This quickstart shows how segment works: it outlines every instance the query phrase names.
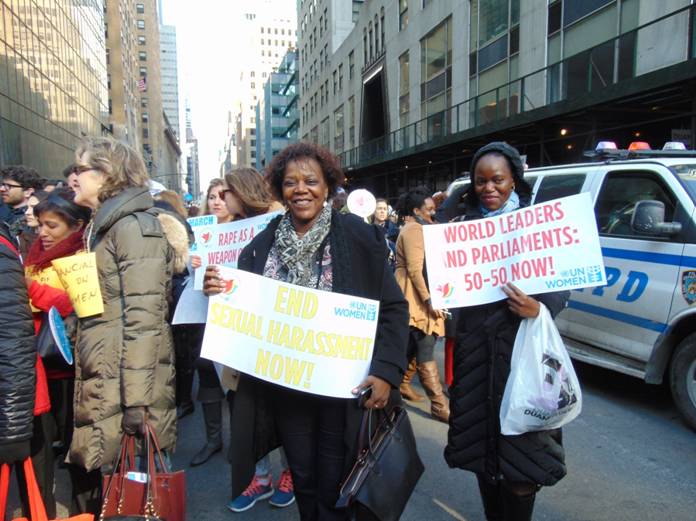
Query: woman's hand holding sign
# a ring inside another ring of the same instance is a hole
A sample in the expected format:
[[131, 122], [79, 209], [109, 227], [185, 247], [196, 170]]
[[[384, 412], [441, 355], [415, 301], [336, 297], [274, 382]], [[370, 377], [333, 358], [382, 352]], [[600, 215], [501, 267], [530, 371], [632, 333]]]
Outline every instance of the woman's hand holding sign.
[[206, 296], [211, 296], [216, 295], [222, 292], [224, 288], [224, 282], [220, 276], [217, 266], [213, 265], [207, 265], [204, 277], [203, 292]]
[[523, 318], [535, 318], [538, 316], [540, 308], [540, 303], [535, 299], [527, 295], [518, 288], [513, 283], [508, 283], [506, 286], [502, 287], [503, 292], [508, 296], [508, 303], [510, 311]]

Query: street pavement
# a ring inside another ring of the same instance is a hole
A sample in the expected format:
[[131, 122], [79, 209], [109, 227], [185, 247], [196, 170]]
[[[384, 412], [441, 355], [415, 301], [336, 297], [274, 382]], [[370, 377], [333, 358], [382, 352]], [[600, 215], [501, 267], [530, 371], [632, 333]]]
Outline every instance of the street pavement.
[[[672, 403], [667, 386], [650, 386], [636, 379], [577, 362], [576, 368], [582, 384], [584, 404], [581, 416], [564, 429], [564, 443], [567, 455], [568, 476], [555, 486], [543, 489], [538, 495], [534, 519], [540, 521], [691, 521], [696, 519], [696, 434], [682, 423]], [[447, 426], [428, 418], [426, 404], [408, 407], [418, 443], [418, 448], [426, 469], [402, 517], [406, 521], [485, 521], [474, 477], [471, 473], [448, 468], [442, 456], [447, 434]], [[190, 468], [187, 464], [204, 441], [202, 416], [197, 406], [196, 413], [179, 422], [179, 444], [173, 460], [176, 469], [186, 468], [188, 519], [197, 521], [222, 520], [243, 520], [286, 521], [299, 519], [294, 505], [285, 509], [274, 509], [264, 502], [244, 513], [235, 514], [225, 509], [229, 496], [229, 467], [223, 454], [218, 454], [202, 467]], [[67, 503], [69, 481], [64, 470], [57, 473], [57, 496], [60, 503]], [[278, 457], [273, 454], [274, 470], [278, 474]], [[65, 508], [59, 506], [59, 518], [66, 516]], [[383, 483], [388, 495], [389, 484]]]

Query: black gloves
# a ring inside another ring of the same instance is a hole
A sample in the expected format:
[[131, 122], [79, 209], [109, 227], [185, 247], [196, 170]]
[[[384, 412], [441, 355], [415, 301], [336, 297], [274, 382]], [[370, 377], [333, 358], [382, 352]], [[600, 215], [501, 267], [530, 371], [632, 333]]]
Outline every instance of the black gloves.
[[30, 455], [30, 440], [25, 441], [0, 444], [0, 464], [8, 463], [6, 464], [20, 463], [27, 459]]
[[144, 436], [146, 431], [146, 424], [148, 415], [146, 407], [143, 406], [139, 407], [130, 407], [125, 409], [124, 412], [121, 425], [123, 430], [128, 434], [133, 435], [135, 434]]

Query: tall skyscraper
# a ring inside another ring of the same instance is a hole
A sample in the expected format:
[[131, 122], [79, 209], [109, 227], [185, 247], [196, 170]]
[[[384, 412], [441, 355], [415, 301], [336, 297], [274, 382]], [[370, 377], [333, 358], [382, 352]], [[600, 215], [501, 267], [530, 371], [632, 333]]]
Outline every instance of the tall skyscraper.
[[233, 110], [234, 119], [238, 122], [235, 139], [237, 151], [237, 165], [242, 166], [256, 165], [256, 106], [263, 95], [263, 86], [269, 76], [280, 64], [287, 51], [295, 49], [297, 33], [297, 20], [296, 3], [286, 0], [247, 0], [241, 10], [243, 21], [241, 32], [238, 42], [242, 51], [238, 56], [243, 60], [240, 76], [240, 97]]
[[35, 168], [45, 177], [59, 177], [62, 169], [74, 160], [74, 151], [81, 137], [108, 132], [108, 95], [103, 6], [101, 2], [86, 2], [82, 0], [45, 0], [39, 3], [26, 0], [0, 0], [0, 164], [25, 164]]
[[192, 195], [194, 200], [197, 200], [201, 194], [200, 183], [199, 157], [198, 154], [198, 142], [193, 133], [192, 125], [191, 110], [187, 103], [185, 111], [186, 117], [186, 171], [186, 181], [188, 192]]
[[177, 138], [181, 139], [180, 126], [178, 74], [177, 53], [177, 42], [176, 27], [168, 25], [160, 25], [160, 62], [161, 76], [162, 98], [163, 109]]

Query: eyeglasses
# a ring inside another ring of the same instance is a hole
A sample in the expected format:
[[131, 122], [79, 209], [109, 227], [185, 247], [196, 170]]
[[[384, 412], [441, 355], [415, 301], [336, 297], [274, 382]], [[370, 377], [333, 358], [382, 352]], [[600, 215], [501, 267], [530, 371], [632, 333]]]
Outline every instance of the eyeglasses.
[[78, 175], [78, 176], [83, 173], [90, 170], [94, 170], [94, 168], [90, 166], [77, 166], [77, 165], [73, 168], [72, 173]]
[[0, 187], [4, 188], [4, 189], [9, 191], [10, 190], [13, 188], [23, 188], [22, 185], [18, 184], [12, 184], [5, 182], [4, 182], [0, 184]]

